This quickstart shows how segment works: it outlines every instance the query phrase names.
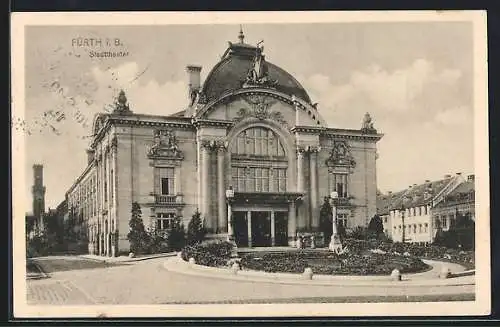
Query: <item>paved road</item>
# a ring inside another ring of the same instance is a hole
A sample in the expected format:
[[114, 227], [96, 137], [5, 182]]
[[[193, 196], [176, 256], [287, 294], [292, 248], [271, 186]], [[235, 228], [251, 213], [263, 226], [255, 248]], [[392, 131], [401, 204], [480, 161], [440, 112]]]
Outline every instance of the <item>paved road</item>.
[[347, 286], [319, 286], [289, 285], [244, 281], [238, 281], [226, 280], [208, 277], [192, 276], [166, 271], [162, 265], [165, 259], [159, 258], [120, 266], [55, 272], [51, 274], [51, 278], [40, 280], [28, 280], [28, 302], [32, 304], [157, 304], [180, 303], [229, 302], [238, 302], [245, 300], [252, 302], [274, 299], [293, 302], [302, 298], [337, 298], [353, 296], [363, 296], [370, 297], [383, 295], [404, 297], [409, 296], [459, 294], [474, 292], [474, 285], [418, 287], [391, 287], [363, 286], [359, 287]]

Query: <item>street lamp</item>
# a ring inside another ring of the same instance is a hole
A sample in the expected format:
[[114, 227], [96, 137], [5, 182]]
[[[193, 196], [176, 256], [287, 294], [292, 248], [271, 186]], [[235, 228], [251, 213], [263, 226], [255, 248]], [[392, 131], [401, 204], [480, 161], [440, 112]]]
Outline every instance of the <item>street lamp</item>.
[[401, 218], [402, 222], [402, 243], [405, 243], [405, 233], [406, 227], [404, 221], [405, 223], [405, 212], [406, 208], [405, 207], [403, 203], [400, 209]]
[[342, 251], [342, 244], [340, 240], [337, 229], [337, 210], [336, 205], [337, 207], [338, 193], [335, 191], [333, 191], [330, 196], [330, 198], [332, 201], [332, 234], [329, 246], [329, 248], [332, 252], [339, 253]]

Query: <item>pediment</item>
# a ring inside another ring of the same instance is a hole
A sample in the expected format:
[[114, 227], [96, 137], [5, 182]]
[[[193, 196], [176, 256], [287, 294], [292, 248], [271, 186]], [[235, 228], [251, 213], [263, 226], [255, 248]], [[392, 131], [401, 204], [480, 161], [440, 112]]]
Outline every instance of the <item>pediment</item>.
[[[246, 118], [256, 118], [262, 120], [272, 120], [284, 126], [288, 129], [297, 125], [297, 115], [296, 111], [297, 105], [289, 97], [281, 96], [267, 92], [243, 92], [218, 103], [214, 103], [210, 108], [206, 109], [202, 117], [209, 120], [225, 120], [238, 122]], [[299, 106], [298, 117], [299, 126], [316, 126], [320, 125], [319, 115], [314, 115], [311, 111]]]

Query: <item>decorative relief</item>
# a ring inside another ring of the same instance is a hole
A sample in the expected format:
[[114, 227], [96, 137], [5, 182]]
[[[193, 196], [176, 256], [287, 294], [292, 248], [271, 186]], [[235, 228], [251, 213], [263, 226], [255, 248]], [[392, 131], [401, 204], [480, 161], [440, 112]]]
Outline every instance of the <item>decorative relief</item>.
[[177, 142], [174, 132], [171, 130], [154, 130], [154, 138], [153, 145], [149, 148], [148, 152], [148, 156], [163, 157], [179, 159], [182, 159], [183, 157], [182, 153], [179, 148]]
[[329, 167], [344, 167], [355, 168], [356, 163], [352, 155], [349, 147], [346, 141], [335, 141], [332, 149], [328, 158], [325, 163]]
[[283, 125], [287, 126], [287, 123], [283, 116], [281, 112], [275, 111], [270, 111], [269, 108], [278, 101], [268, 96], [262, 95], [258, 95], [256, 94], [243, 97], [243, 98], [249, 105], [251, 109], [245, 108], [241, 108], [237, 113], [235, 120], [238, 121], [248, 117], [253, 117], [262, 120], [269, 119], [274, 120], [278, 122]]
[[209, 151], [226, 151], [227, 147], [227, 142], [223, 139], [205, 139], [201, 140], [201, 148]]
[[113, 151], [116, 151], [117, 150], [118, 142], [117, 137], [118, 136], [114, 135], [111, 141], [111, 147]]
[[313, 146], [310, 145], [306, 146], [299, 146], [297, 147], [297, 151], [299, 154], [312, 153], [317, 153], [322, 149], [318, 146]]

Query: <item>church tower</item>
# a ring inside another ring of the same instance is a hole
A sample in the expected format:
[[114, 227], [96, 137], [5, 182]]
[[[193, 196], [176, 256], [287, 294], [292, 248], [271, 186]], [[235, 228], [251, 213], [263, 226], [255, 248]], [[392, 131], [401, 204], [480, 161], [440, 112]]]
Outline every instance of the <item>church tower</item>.
[[36, 164], [33, 165], [34, 179], [34, 183], [32, 187], [33, 205], [33, 214], [37, 219], [41, 219], [41, 218], [45, 212], [45, 192], [46, 190], [43, 184], [43, 165]]

